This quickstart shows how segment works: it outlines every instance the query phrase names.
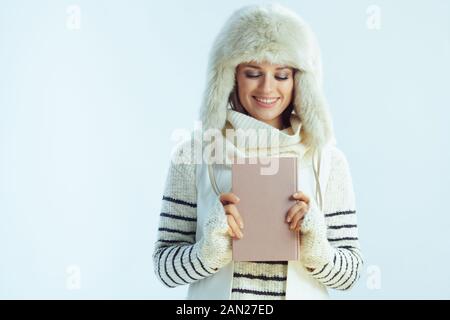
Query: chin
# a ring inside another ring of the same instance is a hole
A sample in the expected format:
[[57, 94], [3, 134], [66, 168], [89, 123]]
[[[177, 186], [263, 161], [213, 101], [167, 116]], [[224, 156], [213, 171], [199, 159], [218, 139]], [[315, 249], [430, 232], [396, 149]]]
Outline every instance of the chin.
[[252, 112], [249, 112], [251, 115], [259, 120], [269, 121], [275, 119], [281, 115], [282, 113], [282, 111], [278, 110], [269, 110], [253, 109]]

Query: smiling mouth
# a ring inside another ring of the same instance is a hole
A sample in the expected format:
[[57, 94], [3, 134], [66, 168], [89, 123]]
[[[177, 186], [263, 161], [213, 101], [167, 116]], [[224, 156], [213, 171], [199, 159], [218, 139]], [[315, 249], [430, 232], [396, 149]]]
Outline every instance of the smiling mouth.
[[280, 98], [278, 97], [262, 97], [252, 96], [259, 106], [266, 108], [268, 108], [272, 107], [277, 103]]

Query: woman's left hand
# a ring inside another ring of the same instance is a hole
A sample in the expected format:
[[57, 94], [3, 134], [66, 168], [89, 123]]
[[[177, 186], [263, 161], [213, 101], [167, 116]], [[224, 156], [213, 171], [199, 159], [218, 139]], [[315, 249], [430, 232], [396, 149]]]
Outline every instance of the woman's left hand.
[[310, 199], [301, 191], [298, 191], [291, 196], [297, 201], [289, 210], [286, 217], [286, 222], [289, 223], [289, 227], [292, 231], [297, 232], [299, 231], [305, 215], [308, 212]]

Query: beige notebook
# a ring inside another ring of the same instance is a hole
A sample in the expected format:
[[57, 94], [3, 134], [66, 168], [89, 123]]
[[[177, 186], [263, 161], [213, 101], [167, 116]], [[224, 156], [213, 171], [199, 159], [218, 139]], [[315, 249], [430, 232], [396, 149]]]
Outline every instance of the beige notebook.
[[[289, 230], [289, 224], [285, 222], [288, 210], [294, 205], [295, 201], [291, 197], [297, 190], [297, 157], [281, 157], [280, 158], [266, 158], [262, 161], [252, 158], [246, 158], [244, 163], [232, 164], [232, 190], [241, 200], [236, 206], [244, 221], [243, 238], [239, 239], [233, 239], [232, 248], [233, 261], [281, 261], [298, 260], [299, 246], [299, 233]], [[271, 163], [266, 163], [270, 159]]]

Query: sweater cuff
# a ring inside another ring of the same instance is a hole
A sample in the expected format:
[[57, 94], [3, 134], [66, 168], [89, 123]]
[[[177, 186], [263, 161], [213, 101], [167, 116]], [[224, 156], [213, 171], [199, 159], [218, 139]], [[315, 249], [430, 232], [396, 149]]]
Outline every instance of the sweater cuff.
[[232, 260], [232, 240], [228, 233], [228, 223], [224, 208], [220, 201], [218, 199], [204, 226], [202, 239], [200, 240], [199, 257], [209, 267], [213, 269], [221, 268], [227, 264]]
[[301, 227], [300, 255], [300, 259], [303, 265], [309, 270], [316, 270], [322, 268], [333, 260], [335, 252], [335, 249], [332, 247], [327, 238], [327, 229], [324, 215], [317, 207], [314, 203], [312, 203], [310, 209], [306, 215]]

